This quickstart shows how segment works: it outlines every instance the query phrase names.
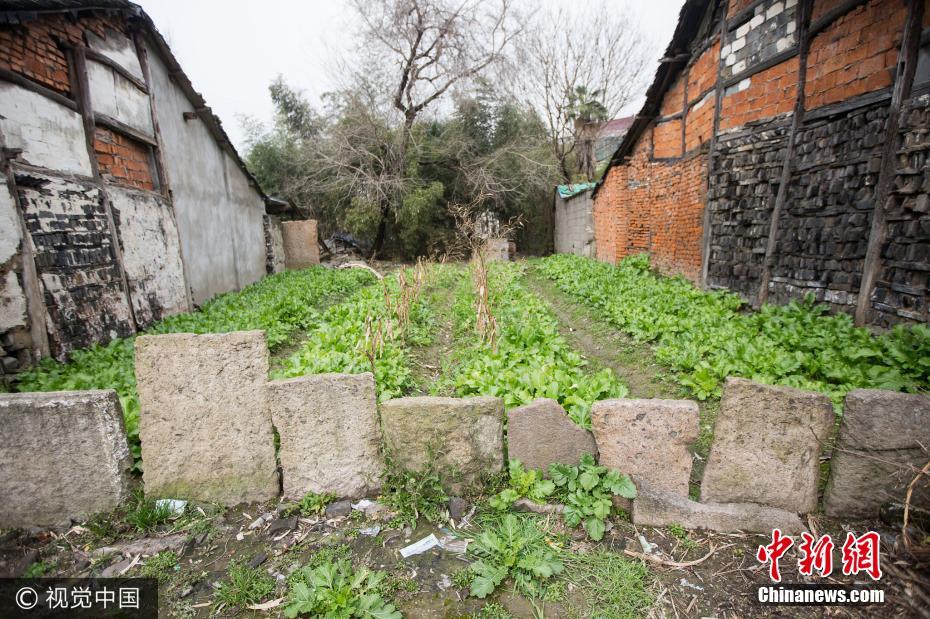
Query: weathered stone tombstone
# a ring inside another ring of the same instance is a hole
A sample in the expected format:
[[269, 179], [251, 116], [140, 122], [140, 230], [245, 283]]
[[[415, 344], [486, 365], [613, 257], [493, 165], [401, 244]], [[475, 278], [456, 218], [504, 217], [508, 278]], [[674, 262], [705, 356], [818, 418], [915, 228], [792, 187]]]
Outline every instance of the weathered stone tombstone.
[[286, 269], [301, 269], [320, 263], [319, 254], [317, 224], [315, 220], [282, 221], [281, 227], [284, 249], [285, 265]]
[[300, 498], [310, 491], [317, 493], [331, 492], [340, 497], [361, 497], [380, 488], [379, 477], [384, 467], [379, 452], [381, 439], [374, 378], [371, 373], [355, 374], [321, 374], [270, 382], [268, 386], [271, 415], [280, 437], [280, 459], [282, 467], [284, 495], [291, 498]]
[[699, 410], [696, 403], [688, 400], [636, 399], [615, 399], [595, 402], [591, 411], [592, 429], [600, 456], [600, 464], [629, 474], [637, 484], [644, 483], [652, 487], [685, 497], [688, 496], [692, 457], [687, 448], [699, 437]]
[[264, 333], [259, 330], [229, 333], [200, 335], [186, 334], [143, 336], [137, 337], [135, 368], [140, 405], [140, 434], [144, 467], [143, 478], [147, 494], [155, 497], [196, 499], [232, 505], [244, 502], [261, 501], [276, 497], [279, 491], [270, 414], [267, 406], [266, 387], [268, 368], [268, 354]]
[[[930, 458], [930, 396], [869, 389], [856, 389], [846, 396], [843, 416], [831, 464], [831, 475], [824, 497], [824, 511], [830, 517], [877, 517], [882, 504], [893, 501], [903, 503], [907, 486]], [[917, 484], [911, 498], [912, 506], [930, 509], [930, 495], [925, 484]]]
[[797, 513], [776, 508], [749, 503], [700, 503], [670, 492], [650, 489], [646, 484], [640, 484], [637, 497], [633, 502], [633, 522], [638, 525], [661, 527], [676, 524], [688, 529], [702, 529], [721, 532], [743, 531], [747, 532], [770, 533], [774, 528], [778, 528], [785, 534], [797, 534], [806, 530]]
[[381, 417], [385, 442], [396, 464], [409, 470], [424, 470], [430, 463], [450, 486], [456, 491], [463, 486], [479, 483], [482, 475], [498, 473], [503, 469], [503, 403], [501, 399], [490, 397], [456, 398], [444, 397], [405, 397], [386, 401], [381, 404]]
[[714, 436], [702, 482], [701, 501], [706, 502], [729, 503], [756, 503], [799, 513], [809, 513], [817, 508], [820, 451], [834, 424], [835, 417], [831, 401], [823, 394], [786, 387], [759, 384], [746, 379], [733, 377], [726, 379], [720, 410], [716, 422]]
[[69, 524], [71, 518], [81, 518], [114, 509], [129, 496], [128, 483], [132, 460], [127, 443], [121, 408], [116, 392], [111, 390], [6, 394], [0, 395], [0, 528]]
[[597, 446], [591, 433], [571, 421], [566, 412], [554, 399], [540, 398], [529, 404], [508, 410], [507, 417], [508, 458], [520, 460], [527, 469], [537, 469], [545, 471], [551, 463], [577, 464], [582, 456], [587, 452], [597, 457]]

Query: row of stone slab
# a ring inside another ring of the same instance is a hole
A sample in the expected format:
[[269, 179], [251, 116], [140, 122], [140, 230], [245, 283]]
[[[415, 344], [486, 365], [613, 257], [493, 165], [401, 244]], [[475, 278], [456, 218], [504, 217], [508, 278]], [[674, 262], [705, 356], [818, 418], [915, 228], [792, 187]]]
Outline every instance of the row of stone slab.
[[[699, 435], [699, 412], [696, 403], [685, 400], [609, 400], [594, 403], [591, 411], [593, 434], [576, 426], [556, 402], [544, 399], [509, 411], [506, 417], [509, 454], [505, 454], [503, 404], [499, 398], [398, 398], [378, 405], [373, 375], [322, 374], [268, 382], [268, 351], [262, 331], [207, 335], [182, 334], [141, 336], [136, 341], [136, 369], [145, 488], [150, 497], [187, 498], [231, 504], [268, 500], [280, 494], [296, 499], [311, 491], [353, 497], [376, 493], [384, 466], [383, 444], [394, 465], [418, 470], [430, 463], [453, 488], [480, 483], [485, 475], [501, 472], [506, 456], [520, 459], [528, 468], [546, 469], [551, 462], [575, 463], [584, 453], [598, 453], [602, 464], [631, 474], [640, 491], [632, 513], [636, 523], [658, 526], [673, 523], [719, 530], [796, 530], [803, 526], [797, 515], [817, 509], [820, 454], [836, 419], [830, 401], [821, 394], [727, 379], [710, 454], [702, 479], [701, 504], [687, 499], [692, 463], [690, 448]], [[130, 456], [114, 391], [0, 395], [0, 527], [59, 523], [69, 518], [114, 509], [126, 496]], [[874, 516], [881, 502], [903, 497], [904, 487], [926, 460], [930, 436], [930, 397], [861, 389], [848, 394], [824, 508], [833, 516]], [[280, 441], [280, 474], [275, 458], [274, 429]], [[927, 504], [927, 495], [917, 494], [915, 504]]]

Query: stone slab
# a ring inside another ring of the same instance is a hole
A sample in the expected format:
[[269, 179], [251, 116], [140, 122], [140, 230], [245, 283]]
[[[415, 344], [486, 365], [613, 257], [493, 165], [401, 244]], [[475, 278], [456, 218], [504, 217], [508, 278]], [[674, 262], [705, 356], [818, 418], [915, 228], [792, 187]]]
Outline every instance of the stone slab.
[[6, 394], [0, 395], [0, 528], [69, 524], [71, 519], [80, 519], [98, 513], [113, 511], [128, 496], [129, 472], [132, 465], [119, 400], [114, 390]]
[[537, 469], [545, 472], [551, 463], [577, 464], [586, 452], [597, 457], [597, 446], [591, 433], [571, 421], [566, 412], [554, 399], [540, 398], [529, 404], [507, 411], [507, 424], [508, 458], [520, 460], [527, 469]]
[[409, 470], [424, 470], [428, 464], [433, 464], [446, 483], [456, 491], [465, 485], [479, 484], [483, 475], [500, 473], [503, 469], [503, 400], [491, 397], [458, 398], [442, 397], [409, 397], [389, 400], [381, 404], [381, 417], [385, 442], [396, 464]]
[[780, 528], [784, 534], [797, 534], [807, 530], [796, 513], [780, 509], [748, 503], [699, 503], [673, 493], [652, 489], [642, 483], [638, 489], [638, 494], [633, 503], [633, 521], [635, 525], [661, 527], [677, 524], [687, 529], [701, 529], [720, 532], [735, 532], [739, 531], [770, 534], [774, 528]]
[[285, 260], [285, 268], [290, 269], [301, 269], [320, 263], [317, 230], [317, 222], [313, 220], [299, 220], [297, 221], [286, 221], [281, 223]]
[[383, 466], [379, 451], [381, 441], [374, 376], [370, 373], [357, 374], [321, 374], [271, 382], [268, 386], [269, 406], [274, 424], [280, 436], [279, 458], [282, 466], [284, 495], [298, 500], [309, 492], [322, 493], [331, 492], [340, 497], [360, 497], [378, 490]]
[[137, 337], [135, 345], [136, 357], [135, 368], [140, 405], [140, 429], [146, 494], [154, 498], [182, 498], [217, 502], [227, 505], [271, 499], [278, 495], [279, 483], [275, 457], [271, 417], [267, 405], [266, 387], [268, 368], [268, 354], [264, 333], [259, 330], [219, 334], [174, 334]]
[[[930, 396], [869, 389], [857, 389], [846, 395], [844, 413], [831, 463], [831, 476], [824, 495], [824, 510], [827, 515], [836, 518], [878, 518], [880, 506], [888, 502], [903, 503], [907, 486], [930, 458]], [[917, 484], [911, 499], [912, 505], [930, 510], [930, 490], [926, 484]]]
[[591, 409], [592, 430], [600, 455], [600, 464], [629, 474], [637, 485], [643, 483], [684, 497], [688, 496], [692, 457], [687, 448], [697, 439], [699, 431], [699, 410], [696, 403], [686, 400], [637, 399], [616, 399], [595, 402]]
[[715, 425], [714, 436], [703, 478], [701, 496], [702, 501], [719, 503], [744, 502], [760, 504], [800, 513], [808, 513], [817, 509], [820, 452], [822, 445], [833, 428], [835, 417], [831, 401], [823, 394], [786, 387], [759, 384], [746, 379], [730, 377], [725, 382], [720, 410]]

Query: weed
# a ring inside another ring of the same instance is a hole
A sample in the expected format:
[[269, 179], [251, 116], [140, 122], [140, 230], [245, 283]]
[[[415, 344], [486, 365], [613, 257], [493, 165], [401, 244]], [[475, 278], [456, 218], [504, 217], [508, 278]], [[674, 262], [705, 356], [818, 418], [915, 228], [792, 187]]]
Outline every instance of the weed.
[[298, 512], [305, 517], [320, 516], [324, 515], [328, 504], [334, 501], [337, 497], [334, 493], [327, 493], [319, 494], [312, 492], [308, 492], [299, 502], [288, 506], [283, 514], [286, 518], [296, 512]]
[[503, 606], [495, 602], [489, 602], [482, 607], [481, 610], [471, 615], [472, 619], [515, 619], [513, 615], [506, 610]]
[[42, 561], [33, 563], [23, 572], [22, 578], [38, 578], [47, 574], [54, 566], [53, 564]]
[[381, 501], [397, 513], [394, 519], [394, 524], [408, 524], [415, 529], [418, 520], [421, 516], [431, 523], [444, 522], [448, 517], [447, 506], [448, 498], [440, 478], [431, 464], [423, 471], [419, 472], [403, 470], [396, 465], [391, 458], [387, 455], [385, 472], [382, 477]]
[[360, 617], [374, 617], [380, 619], [399, 619], [403, 616], [394, 606], [386, 601], [380, 591], [386, 575], [382, 572], [373, 572], [365, 568], [354, 570], [348, 560], [342, 559], [335, 562], [326, 562], [312, 568], [308, 566], [297, 571], [289, 591], [284, 609], [285, 616], [291, 618], [304, 615], [347, 618]]
[[231, 607], [243, 607], [260, 602], [275, 590], [275, 580], [271, 576], [257, 568], [251, 568], [237, 561], [231, 561], [227, 568], [227, 580], [221, 583], [216, 593], [216, 601]]
[[146, 560], [144, 564], [139, 568], [139, 573], [140, 577], [157, 579], [161, 583], [165, 583], [169, 581], [180, 568], [178, 561], [178, 557], [174, 551], [162, 551]]
[[133, 502], [128, 511], [125, 518], [127, 523], [140, 532], [148, 532], [153, 530], [160, 525], [168, 521], [174, 514], [172, 507], [167, 503], [158, 504], [155, 500], [149, 500], [145, 498], [141, 489], [135, 492]]
[[508, 466], [509, 482], [507, 488], [489, 499], [489, 506], [499, 511], [506, 511], [518, 498], [525, 497], [537, 503], [544, 502], [555, 490], [555, 484], [550, 480], [544, 479], [541, 471], [531, 470], [527, 471], [519, 460], [511, 459]]
[[470, 594], [481, 599], [488, 596], [508, 577], [512, 578], [516, 590], [531, 598], [538, 597], [545, 591], [541, 582], [562, 571], [563, 565], [548, 543], [546, 532], [540, 529], [532, 518], [522, 518], [507, 513], [500, 522], [486, 528], [468, 548], [468, 552], [478, 558], [469, 568], [475, 573], [470, 586]]
[[620, 556], [610, 552], [596, 552], [592, 553], [564, 553], [562, 557], [565, 565], [564, 581], [580, 589], [586, 600], [588, 608], [584, 616], [601, 617], [610, 617], [614, 619], [631, 619], [645, 616], [653, 600], [650, 590], [651, 579], [648, 569], [640, 563], [629, 561]]
[[686, 529], [677, 523], [673, 523], [668, 526], [668, 530], [674, 537], [678, 539], [681, 544], [685, 549], [690, 550], [697, 548], [698, 544], [692, 539], [690, 537]]
[[460, 589], [469, 588], [474, 576], [474, 572], [468, 567], [457, 570], [457, 571], [452, 574], [451, 580], [454, 586]]

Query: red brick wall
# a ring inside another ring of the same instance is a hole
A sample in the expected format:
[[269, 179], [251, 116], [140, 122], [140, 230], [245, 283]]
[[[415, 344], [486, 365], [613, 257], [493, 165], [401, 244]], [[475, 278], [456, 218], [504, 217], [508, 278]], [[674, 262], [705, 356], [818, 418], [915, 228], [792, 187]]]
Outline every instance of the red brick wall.
[[690, 68], [688, 72], [688, 94], [689, 102], [693, 103], [700, 99], [705, 93], [715, 85], [717, 76], [717, 69], [720, 50], [719, 40], [702, 53]]
[[21, 24], [0, 26], [0, 67], [15, 72], [63, 94], [70, 95], [71, 89], [68, 60], [64, 48], [82, 44], [84, 31], [89, 30], [104, 38], [107, 28], [124, 31], [118, 22], [107, 18], [97, 17], [82, 18], [79, 23], [61, 14], [54, 14]]
[[683, 75], [678, 77], [666, 93], [664, 97], [660, 111], [660, 116], [668, 116], [682, 111], [684, 98], [684, 86], [686, 79]]
[[653, 155], [657, 158], [662, 158], [679, 157], [682, 153], [682, 135], [681, 120], [677, 119], [656, 125], [653, 132]]
[[632, 254], [649, 252], [654, 265], [665, 273], [683, 275], [694, 281], [698, 280], [701, 268], [702, 219], [706, 192], [706, 157], [700, 154], [676, 161], [666, 162], [650, 161], [648, 151], [649, 137], [648, 132], [639, 142], [628, 164], [611, 169], [596, 197], [594, 207], [597, 255], [599, 259], [613, 262]]
[[753, 120], [757, 120], [792, 111], [794, 107], [797, 89], [799, 61], [797, 55], [787, 61], [751, 76], [750, 85], [747, 89], [724, 96], [721, 106], [720, 129], [724, 130], [742, 125]]
[[686, 141], [685, 146], [686, 152], [698, 147], [709, 140], [713, 131], [713, 120], [715, 105], [715, 99], [714, 94], [712, 91], [698, 108], [696, 104], [691, 107], [686, 117]]
[[805, 92], [805, 107], [810, 109], [891, 86], [893, 79], [906, 13], [905, 4], [899, 1], [873, 0], [867, 4], [851, 11], [837, 20], [812, 40], [809, 54]]
[[147, 190], [155, 190], [148, 146], [136, 140], [106, 128], [98, 126], [95, 130], [94, 148], [101, 175], [109, 182]]

